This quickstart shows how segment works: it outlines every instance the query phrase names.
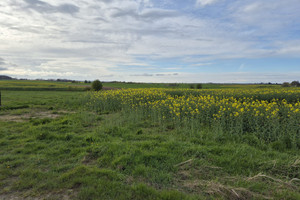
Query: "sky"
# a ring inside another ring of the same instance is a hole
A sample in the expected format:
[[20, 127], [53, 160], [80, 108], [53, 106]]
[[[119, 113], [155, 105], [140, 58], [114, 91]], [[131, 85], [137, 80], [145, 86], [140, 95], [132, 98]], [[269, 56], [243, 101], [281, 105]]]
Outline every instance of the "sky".
[[300, 80], [300, 0], [122, 0], [0, 0], [0, 75], [7, 75], [17, 78], [40, 79], [53, 79], [62, 78], [76, 80], [126, 81], [144, 82], [205, 83], [209, 82], [222, 83], [256, 83], [265, 82], [279, 83], [287, 81]]

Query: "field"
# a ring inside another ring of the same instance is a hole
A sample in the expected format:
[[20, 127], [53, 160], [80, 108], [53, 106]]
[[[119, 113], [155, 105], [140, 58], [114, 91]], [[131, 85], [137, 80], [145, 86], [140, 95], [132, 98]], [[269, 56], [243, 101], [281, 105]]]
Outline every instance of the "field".
[[27, 80], [0, 80], [0, 90], [21, 91], [83, 91], [88, 85], [83, 83], [79, 83], [75, 82], [76, 83], [69, 82], [65, 82], [47, 81]]
[[[9, 83], [0, 82], [0, 88], [14, 88], [2, 91], [2, 106], [0, 112], [0, 199], [156, 199], [296, 199], [300, 199], [300, 90], [296, 88], [285, 89], [275, 85], [203, 85], [203, 88], [219, 88], [217, 89], [190, 89], [188, 84], [171, 85], [165, 84], [104, 83], [104, 87], [127, 88], [141, 88], [137, 89], [107, 90], [99, 92], [67, 90], [71, 86], [75, 88], [76, 83], [50, 83], [61, 89], [50, 91], [54, 86], [43, 86], [44, 82], [25, 81], [24, 89], [14, 81]], [[35, 87], [44, 89], [32, 91]]]
[[[0, 80], [0, 90], [19, 91], [83, 91], [90, 87], [92, 83], [86, 83], [77, 81], [69, 82], [46, 81], [44, 80]], [[176, 83], [144, 83], [122, 82], [103, 82], [104, 89], [119, 88], [117, 89], [126, 88], [161, 88], [186, 89], [192, 86], [195, 88], [196, 84]], [[277, 88], [281, 85], [273, 85], [259, 84], [251, 85], [225, 84], [227, 85], [221, 84], [202, 84], [204, 89], [209, 89], [232, 88]]]

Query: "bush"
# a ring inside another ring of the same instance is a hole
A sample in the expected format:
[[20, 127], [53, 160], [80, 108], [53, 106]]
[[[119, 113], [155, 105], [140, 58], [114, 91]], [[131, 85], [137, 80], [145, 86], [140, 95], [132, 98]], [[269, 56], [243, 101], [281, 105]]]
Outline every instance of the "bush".
[[197, 90], [198, 89], [202, 89], [202, 83], [201, 85], [200, 83], [196, 85]]
[[190, 86], [190, 89], [194, 89], [194, 85], [192, 83]]
[[96, 91], [102, 90], [103, 86], [101, 82], [98, 80], [94, 80], [96, 81], [93, 81], [92, 85], [92, 89]]
[[283, 82], [282, 87], [290, 87], [290, 84], [287, 82]]
[[300, 87], [300, 85], [299, 81], [292, 81], [290, 85], [294, 87]]

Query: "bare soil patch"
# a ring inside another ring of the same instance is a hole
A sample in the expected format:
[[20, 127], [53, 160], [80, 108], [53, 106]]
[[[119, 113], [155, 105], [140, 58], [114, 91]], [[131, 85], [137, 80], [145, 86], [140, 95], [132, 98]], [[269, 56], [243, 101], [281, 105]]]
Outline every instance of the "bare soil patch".
[[31, 119], [40, 118], [49, 118], [54, 119], [59, 117], [63, 115], [63, 114], [70, 113], [67, 111], [59, 111], [54, 113], [51, 111], [37, 111], [33, 112], [27, 113], [15, 115], [8, 114], [6, 115], [0, 115], [0, 121], [7, 121], [22, 122], [27, 121]]

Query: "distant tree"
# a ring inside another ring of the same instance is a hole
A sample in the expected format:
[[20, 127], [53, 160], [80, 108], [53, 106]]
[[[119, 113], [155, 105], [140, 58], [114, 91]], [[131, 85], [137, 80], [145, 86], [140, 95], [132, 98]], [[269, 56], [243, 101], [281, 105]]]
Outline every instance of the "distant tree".
[[198, 83], [196, 86], [197, 89], [202, 89], [202, 84]]
[[287, 82], [283, 82], [282, 87], [290, 87], [290, 84]]
[[195, 88], [193, 84], [191, 84], [190, 87], [190, 89], [194, 89]]
[[0, 80], [12, 80], [14, 78], [4, 75], [0, 75]]
[[299, 81], [292, 81], [290, 85], [294, 87], [300, 87], [300, 85]]
[[98, 80], [93, 81], [92, 84], [92, 89], [96, 91], [102, 90], [103, 86], [101, 82], [97, 79]]

